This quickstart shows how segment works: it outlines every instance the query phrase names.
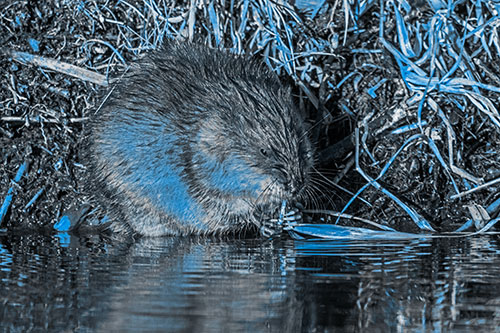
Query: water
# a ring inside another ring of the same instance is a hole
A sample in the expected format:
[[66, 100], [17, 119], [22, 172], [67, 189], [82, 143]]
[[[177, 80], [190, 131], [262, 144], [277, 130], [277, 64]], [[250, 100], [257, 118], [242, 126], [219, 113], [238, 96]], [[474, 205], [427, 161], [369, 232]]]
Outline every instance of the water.
[[58, 237], [35, 235], [0, 235], [0, 318], [2, 331], [96, 331], [241, 332], [359, 331], [368, 332], [428, 331], [466, 331], [491, 332], [500, 330], [500, 257], [498, 236], [484, 236], [465, 239], [429, 239], [383, 242], [304, 242], [288, 240], [265, 242], [254, 240], [232, 240], [185, 238], [143, 239], [128, 245], [94, 238], [78, 239], [72, 235], [70, 244], [61, 243]]

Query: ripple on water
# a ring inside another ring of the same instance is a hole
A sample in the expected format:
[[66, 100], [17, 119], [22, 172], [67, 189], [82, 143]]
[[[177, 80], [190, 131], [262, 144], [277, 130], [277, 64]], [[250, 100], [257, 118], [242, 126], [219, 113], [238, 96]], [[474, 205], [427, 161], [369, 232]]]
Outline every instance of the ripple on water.
[[100, 238], [80, 239], [71, 236], [70, 242], [61, 246], [56, 238], [37, 235], [13, 236], [0, 235], [0, 276], [2, 295], [0, 318], [3, 328], [21, 331], [31, 328], [61, 330], [113, 330], [126, 331], [149, 330], [188, 331], [289, 331], [332, 330], [369, 331], [416, 330], [468, 330], [489, 331], [499, 327], [500, 314], [500, 262], [498, 237], [486, 236], [464, 239], [418, 239], [403, 241], [305, 241], [279, 240], [268, 242], [253, 240], [227, 240], [204, 238], [171, 238], [143, 239], [131, 244], [115, 243]]

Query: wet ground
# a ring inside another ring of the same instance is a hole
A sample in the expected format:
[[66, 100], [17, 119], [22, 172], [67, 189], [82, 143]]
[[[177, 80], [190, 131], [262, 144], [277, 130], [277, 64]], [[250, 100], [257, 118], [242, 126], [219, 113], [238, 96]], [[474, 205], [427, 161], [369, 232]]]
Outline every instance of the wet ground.
[[0, 317], [1, 331], [118, 331], [122, 332], [153, 331], [185, 332], [192, 331], [215, 332], [289, 332], [336, 331], [340, 332], [465, 331], [495, 332], [500, 324], [500, 245], [497, 237], [486, 236], [467, 238], [380, 242], [322, 242], [234, 240], [179, 238], [144, 239], [129, 245], [94, 239], [73, 239], [62, 247], [59, 238], [23, 235], [19, 237], [0, 237], [0, 283], [2, 294]]

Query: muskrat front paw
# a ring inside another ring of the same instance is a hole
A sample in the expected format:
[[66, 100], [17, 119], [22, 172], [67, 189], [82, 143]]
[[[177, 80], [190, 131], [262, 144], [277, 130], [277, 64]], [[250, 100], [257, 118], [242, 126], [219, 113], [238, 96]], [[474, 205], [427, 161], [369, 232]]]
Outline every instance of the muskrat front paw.
[[290, 210], [284, 213], [282, 219], [268, 219], [264, 220], [261, 224], [260, 231], [261, 236], [268, 238], [281, 234], [283, 230], [287, 230], [297, 224], [302, 223], [302, 217], [301, 210], [297, 208], [293, 207]]
[[285, 213], [283, 217], [283, 230], [288, 230], [293, 228], [294, 226], [303, 222], [302, 214], [300, 209], [293, 207], [293, 208]]
[[263, 221], [259, 230], [260, 235], [266, 238], [271, 238], [271, 237], [280, 235], [282, 231], [282, 227], [284, 227], [280, 224], [279, 224], [277, 219], [269, 219]]
[[302, 221], [302, 216], [301, 211], [297, 208], [293, 207], [291, 210], [285, 213], [283, 219], [283, 223], [286, 224], [301, 223]]

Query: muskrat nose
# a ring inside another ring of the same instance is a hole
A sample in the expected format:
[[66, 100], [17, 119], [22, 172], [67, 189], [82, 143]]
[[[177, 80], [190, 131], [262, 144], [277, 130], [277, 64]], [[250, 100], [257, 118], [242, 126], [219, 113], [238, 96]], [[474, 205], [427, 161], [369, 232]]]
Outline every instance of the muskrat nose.
[[294, 176], [291, 176], [282, 165], [276, 165], [272, 170], [272, 174], [276, 181], [281, 184], [284, 188], [285, 192], [289, 193], [293, 197], [297, 196], [300, 191], [300, 183], [298, 183]]
[[284, 186], [284, 191], [289, 194], [291, 198], [296, 197], [299, 191], [299, 187], [297, 185], [293, 180], [289, 180], [283, 184]]

